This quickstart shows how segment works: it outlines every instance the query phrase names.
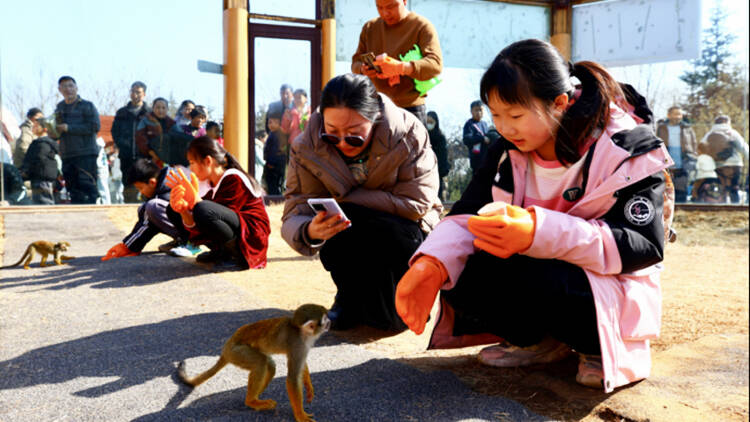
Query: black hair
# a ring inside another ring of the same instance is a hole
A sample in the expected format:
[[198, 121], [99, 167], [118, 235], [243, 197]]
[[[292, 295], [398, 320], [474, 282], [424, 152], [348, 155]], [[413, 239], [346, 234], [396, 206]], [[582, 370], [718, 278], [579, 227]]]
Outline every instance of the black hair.
[[148, 158], [139, 158], [134, 161], [127, 174], [125, 182], [127, 185], [131, 185], [137, 182], [148, 183], [149, 179], [157, 179], [161, 168]]
[[195, 108], [191, 111], [190, 116], [191, 118], [195, 118], [195, 117], [200, 115], [204, 117], [207, 117], [207, 113], [205, 108], [202, 106], [195, 106]]
[[374, 85], [369, 78], [363, 75], [348, 73], [333, 78], [326, 84], [321, 95], [320, 112], [322, 114], [326, 108], [331, 108], [344, 107], [352, 109], [369, 121], [374, 122], [377, 118], [379, 114], [381, 106], [381, 102]]
[[729, 123], [730, 121], [730, 117], [727, 115], [720, 115], [715, 118], [714, 123], [717, 124]]
[[482, 107], [482, 101], [478, 100], [474, 100], [476, 101], [471, 102], [470, 107], [470, 109], [473, 109], [478, 106]]
[[65, 81], [70, 80], [75, 84], [78, 84], [72, 76], [64, 75], [65, 76], [61, 76], [58, 80], [58, 85]]
[[147, 88], [146, 84], [140, 81], [136, 81], [131, 84], [131, 90], [135, 88], [142, 88], [145, 93]]
[[528, 39], [516, 42], [504, 48], [496, 57], [481, 79], [480, 90], [482, 101], [487, 105], [491, 93], [495, 93], [503, 102], [533, 109], [533, 100], [537, 99], [545, 106], [550, 106], [558, 95], [567, 94], [570, 100], [576, 91], [570, 77], [576, 77], [581, 83], [581, 94], [565, 112], [560, 119], [555, 141], [555, 151], [558, 161], [565, 165], [578, 161], [585, 151], [582, 151], [587, 139], [597, 130], [604, 130], [609, 120], [611, 102], [624, 106], [625, 96], [620, 87], [608, 72], [599, 64], [588, 61], [582, 61], [574, 64], [567, 62], [551, 44], [537, 39]]
[[681, 110], [681, 107], [676, 105], [672, 105], [674, 106], [669, 107], [667, 111], [669, 113], [673, 111], [674, 110]]
[[214, 127], [221, 129], [220, 124], [214, 121], [208, 121], [205, 126], [205, 128], [207, 131], [213, 128]]
[[436, 129], [439, 129], [439, 119], [437, 113], [434, 111], [429, 111], [428, 113], [427, 111], [427, 116], [431, 118], [435, 121], [435, 128], [432, 130]]
[[300, 88], [300, 89], [295, 90], [293, 93], [293, 95], [302, 95], [307, 98], [308, 98], [308, 94], [307, 93], [305, 90]]
[[256, 192], [261, 192], [262, 188], [258, 182], [244, 170], [235, 157], [224, 149], [218, 142], [205, 135], [192, 140], [188, 146], [187, 155], [201, 160], [209, 156], [213, 157], [225, 170], [233, 168], [243, 173], [248, 179]]
[[159, 101], [163, 101], [166, 105], [168, 108], [169, 104], [168, 100], [162, 97], [158, 97], [154, 99], [152, 103], [152, 107]]
[[26, 116], [28, 119], [31, 119], [36, 115], [40, 113], [44, 113], [39, 108], [35, 107], [31, 108], [30, 108], [27, 113]]
[[293, 91], [293, 89], [291, 85], [285, 83], [280, 86], [280, 93], [282, 93], [286, 91], [287, 90]]

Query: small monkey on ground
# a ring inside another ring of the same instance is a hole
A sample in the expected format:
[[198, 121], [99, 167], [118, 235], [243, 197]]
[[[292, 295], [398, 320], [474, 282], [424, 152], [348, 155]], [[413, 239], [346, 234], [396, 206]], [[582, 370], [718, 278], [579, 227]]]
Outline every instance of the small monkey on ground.
[[240, 327], [224, 345], [221, 355], [215, 365], [206, 371], [194, 377], [188, 377], [185, 371], [185, 361], [181, 362], [178, 367], [178, 377], [186, 384], [195, 387], [207, 380], [229, 363], [250, 371], [245, 404], [256, 410], [274, 409], [276, 402], [271, 399], [259, 399], [259, 395], [263, 392], [275, 375], [275, 364], [270, 354], [286, 354], [288, 370], [286, 386], [296, 422], [311, 422], [311, 415], [303, 411], [302, 388], [304, 383], [308, 403], [312, 401], [314, 394], [309, 371], [306, 361], [308, 353], [317, 339], [331, 327], [326, 308], [313, 304], [305, 304], [296, 309], [292, 317], [282, 317], [263, 320]]
[[30, 243], [25, 252], [17, 262], [11, 265], [0, 267], [3, 268], [9, 268], [17, 266], [26, 259], [23, 265], [24, 269], [30, 269], [29, 265], [34, 257], [35, 251], [41, 255], [41, 267], [45, 267], [47, 266], [46, 262], [48, 255], [52, 254], [54, 257], [54, 262], [58, 265], [62, 265], [64, 260], [69, 260], [75, 258], [70, 256], [61, 255], [61, 252], [67, 251], [68, 247], [70, 247], [70, 243], [64, 241], [62, 242], [53, 243], [48, 241], [41, 240]]

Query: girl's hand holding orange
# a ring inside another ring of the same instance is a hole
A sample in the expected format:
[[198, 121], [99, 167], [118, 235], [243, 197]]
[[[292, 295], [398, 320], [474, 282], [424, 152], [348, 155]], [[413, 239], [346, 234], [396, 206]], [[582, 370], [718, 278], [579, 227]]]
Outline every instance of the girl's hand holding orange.
[[[181, 168], [177, 168], [177, 174], [173, 171], [168, 172], [166, 184], [172, 189], [171, 195], [174, 196], [176, 192], [175, 188], [179, 186], [183, 188], [180, 199], [186, 203], [188, 211], [192, 210], [196, 203], [201, 201], [199, 194], [199, 182], [197, 176], [193, 173], [190, 174], [190, 179], [186, 176]], [[177, 210], [170, 199], [170, 203], [173, 209]]]

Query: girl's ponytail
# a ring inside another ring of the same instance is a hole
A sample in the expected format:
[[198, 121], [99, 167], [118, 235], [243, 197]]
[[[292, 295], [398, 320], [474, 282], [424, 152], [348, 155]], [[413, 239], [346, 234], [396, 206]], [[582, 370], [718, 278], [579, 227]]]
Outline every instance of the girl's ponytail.
[[206, 135], [193, 139], [190, 143], [188, 149], [188, 153], [200, 159], [210, 156], [214, 158], [225, 170], [230, 168], [238, 170], [245, 175], [248, 179], [255, 192], [263, 192], [263, 189], [256, 179], [248, 174], [234, 156], [228, 152], [217, 142]]
[[589, 138], [596, 135], [595, 131], [605, 129], [610, 117], [610, 103], [618, 103], [622, 106], [625, 97], [619, 85], [601, 65], [588, 61], [582, 61], [574, 64], [569, 63], [570, 75], [576, 77], [580, 82], [581, 92], [579, 98], [571, 99], [573, 103], [562, 116], [556, 138], [555, 147], [558, 160], [562, 163], [572, 164], [576, 162], [583, 154]]

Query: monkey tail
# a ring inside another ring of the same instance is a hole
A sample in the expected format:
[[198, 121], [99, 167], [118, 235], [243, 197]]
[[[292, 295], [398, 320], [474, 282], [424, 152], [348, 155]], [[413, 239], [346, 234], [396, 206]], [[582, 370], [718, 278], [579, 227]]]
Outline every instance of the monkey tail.
[[0, 267], [0, 269], [4, 269], [13, 267], [17, 266], [23, 262], [28, 256], [30, 254], [32, 246], [30, 245], [26, 250], [19, 260], [15, 263], [14, 264]]
[[177, 372], [179, 379], [184, 383], [193, 387], [196, 387], [210, 378], [216, 374], [220, 370], [229, 363], [227, 362], [222, 355], [218, 360], [215, 365], [206, 371], [192, 378], [188, 376], [185, 370], [185, 362], [183, 361], [178, 365]]

